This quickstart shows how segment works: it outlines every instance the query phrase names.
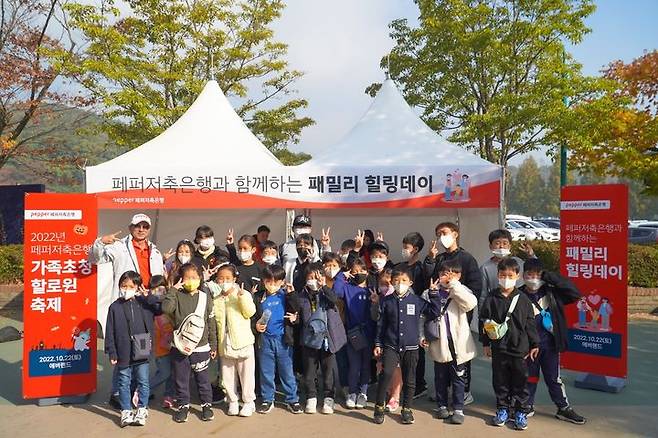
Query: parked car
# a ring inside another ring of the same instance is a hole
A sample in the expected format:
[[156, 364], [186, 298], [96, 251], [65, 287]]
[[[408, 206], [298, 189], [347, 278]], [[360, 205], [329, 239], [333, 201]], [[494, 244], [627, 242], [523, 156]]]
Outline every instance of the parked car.
[[[518, 225], [514, 224], [510, 224], [510, 222], [506, 220], [505, 227], [508, 230], [512, 236], [512, 240], [515, 241], [522, 241], [526, 240], [526, 234], [524, 229]], [[537, 236], [533, 236], [534, 239]]]
[[547, 218], [545, 219], [536, 219], [535, 222], [538, 222], [545, 225], [549, 228], [560, 230], [560, 219]]
[[646, 222], [639, 223], [637, 226], [637, 227], [646, 228], [658, 228], [658, 221], [644, 221]]
[[628, 239], [629, 243], [640, 244], [658, 244], [658, 228], [649, 227], [640, 227], [628, 227]]
[[529, 232], [533, 232], [536, 236], [537, 239], [549, 241], [560, 241], [560, 230], [553, 229], [546, 226], [540, 223], [534, 221], [526, 220], [515, 220], [513, 221], [509, 220], [510, 224], [516, 224], [522, 227], [525, 231], [526, 235], [526, 239], [532, 240], [531, 235], [530, 237]]

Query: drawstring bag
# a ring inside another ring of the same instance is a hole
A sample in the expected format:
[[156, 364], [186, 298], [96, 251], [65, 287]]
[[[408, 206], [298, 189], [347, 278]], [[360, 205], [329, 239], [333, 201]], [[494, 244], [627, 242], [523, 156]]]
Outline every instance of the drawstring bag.
[[491, 340], [498, 340], [504, 337], [508, 330], [508, 323], [515, 308], [519, 298], [519, 294], [513, 297], [513, 298], [505, 319], [503, 323], [499, 323], [492, 319], [488, 319], [484, 321], [484, 329], [486, 333]]

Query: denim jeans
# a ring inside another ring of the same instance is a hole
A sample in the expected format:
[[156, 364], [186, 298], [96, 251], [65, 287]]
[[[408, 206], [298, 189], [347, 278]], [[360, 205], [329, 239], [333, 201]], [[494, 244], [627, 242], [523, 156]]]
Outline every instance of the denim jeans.
[[293, 348], [285, 344], [283, 335], [279, 336], [272, 336], [262, 333], [258, 350], [258, 356], [260, 367], [260, 379], [262, 400], [265, 402], [270, 402], [274, 401], [275, 389], [275, 377], [277, 370], [279, 375], [282, 388], [285, 394], [285, 401], [288, 403], [294, 403], [300, 401], [297, 392], [297, 385], [293, 369]]
[[118, 368], [118, 381], [119, 399], [122, 410], [132, 410], [131, 399], [132, 399], [131, 382], [133, 378], [136, 382], [139, 399], [138, 407], [147, 407], [149, 396], [149, 362], [141, 362], [143, 363], [134, 364], [124, 368]]
[[171, 358], [169, 354], [167, 355], [155, 358], [156, 370], [155, 374], [150, 380], [150, 389], [151, 393], [154, 393], [156, 389], [164, 383], [165, 387], [164, 396], [174, 397], [174, 383], [172, 369]]

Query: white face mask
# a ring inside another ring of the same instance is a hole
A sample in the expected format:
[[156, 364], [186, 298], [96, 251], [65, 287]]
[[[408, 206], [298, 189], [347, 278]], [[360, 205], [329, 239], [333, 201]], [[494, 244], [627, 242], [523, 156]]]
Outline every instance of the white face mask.
[[277, 259], [277, 257], [275, 256], [266, 256], [262, 258], [263, 262], [269, 265], [276, 263]]
[[401, 251], [401, 256], [404, 261], [405, 261], [409, 260], [412, 256], [412, 252], [409, 250], [405, 248], [404, 247]]
[[298, 227], [293, 230], [293, 232], [296, 238], [297, 237], [303, 234], [311, 234], [311, 228], [303, 227]]
[[307, 280], [306, 285], [309, 289], [313, 291], [317, 291], [319, 289], [319, 285], [317, 279], [309, 279], [311, 280]]
[[443, 247], [447, 249], [451, 247], [454, 244], [455, 240], [453, 236], [449, 234], [445, 234], [447, 235], [441, 235], [440, 240], [441, 243]]
[[539, 290], [544, 284], [544, 283], [545, 282], [540, 279], [534, 278], [530, 279], [525, 279], [524, 282], [528, 289], [535, 291]]
[[243, 262], [250, 260], [252, 257], [252, 252], [250, 251], [240, 251], [238, 254], [238, 258]]
[[395, 291], [399, 296], [404, 296], [408, 291], [410, 286], [406, 284], [397, 284], [393, 286]]
[[215, 243], [214, 237], [210, 237], [210, 238], [201, 239], [199, 242], [199, 245], [201, 249], [206, 250], [212, 247]]
[[340, 271], [340, 269], [338, 268], [325, 268], [324, 271], [326, 276], [330, 278], [334, 278]]
[[387, 260], [383, 258], [373, 258], [372, 260], [371, 258], [372, 265], [379, 271], [381, 271], [384, 267], [386, 264]]
[[119, 297], [128, 300], [132, 298], [136, 295], [137, 289], [127, 288], [120, 288], [119, 291]]
[[185, 255], [179, 255], [178, 258], [181, 264], [185, 264], [191, 261], [191, 256]]
[[517, 281], [515, 279], [511, 279], [507, 278], [501, 279], [499, 277], [499, 284], [502, 289], [507, 290], [511, 289], [515, 287]]
[[226, 282], [218, 284], [219, 287], [222, 292], [225, 293], [229, 292], [235, 285], [235, 283], [231, 282]]
[[510, 255], [511, 253], [511, 251], [509, 249], [505, 248], [500, 248], [492, 250], [492, 254], [496, 257], [498, 258], [502, 258]]
[[275, 285], [271, 284], [265, 284], [265, 287], [268, 293], [273, 294], [277, 292], [281, 289], [280, 286]]

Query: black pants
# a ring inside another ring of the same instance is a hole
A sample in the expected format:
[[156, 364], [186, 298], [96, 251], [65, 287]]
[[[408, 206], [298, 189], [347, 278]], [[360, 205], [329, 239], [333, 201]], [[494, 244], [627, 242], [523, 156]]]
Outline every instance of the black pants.
[[212, 392], [209, 372], [210, 352], [194, 352], [189, 356], [185, 356], [173, 347], [171, 352], [177, 403], [180, 405], [186, 405], [190, 403], [190, 389], [189, 385], [190, 379], [190, 373], [193, 373], [197, 386], [201, 402], [203, 404], [212, 402]]
[[[464, 388], [465, 393], [470, 393], [471, 391], [470, 386], [471, 388], [471, 361], [469, 361], [464, 363], [465, 367]], [[473, 317], [473, 311], [469, 311], [471, 312], [467, 312], [467, 320], [470, 328]]]
[[403, 351], [399, 352], [387, 347], [383, 348], [383, 359], [382, 357], [383, 370], [378, 383], [376, 399], [376, 405], [383, 406], [386, 400], [386, 394], [388, 389], [394, 372], [398, 365], [400, 364], [402, 376], [402, 393], [401, 402], [402, 408], [411, 408], [416, 386], [416, 372], [419, 355], [419, 349]]
[[302, 356], [304, 371], [304, 380], [307, 399], [312, 398], [317, 398], [317, 387], [316, 383], [318, 366], [321, 370], [323, 385], [323, 391], [324, 397], [334, 398], [335, 389], [334, 388], [334, 372], [336, 369], [336, 362], [334, 354], [324, 350], [317, 349], [313, 349], [303, 346], [302, 349]]
[[529, 413], [529, 392], [527, 386], [528, 372], [526, 361], [521, 357], [512, 356], [493, 350], [492, 355], [493, 386], [496, 398], [497, 409], [506, 409], [513, 408], [518, 411]]
[[[448, 388], [452, 387], [452, 406], [454, 410], [463, 410], [464, 404], [465, 381], [466, 373], [466, 363], [458, 364], [454, 361], [444, 363], [434, 362], [435, 383], [437, 403], [438, 407], [448, 407]], [[453, 342], [450, 338], [448, 339], [449, 349], [453, 358], [457, 358], [455, 351]]]
[[426, 361], [425, 360], [425, 351], [422, 347], [418, 351], [418, 360], [416, 368], [416, 373], [415, 388], [422, 390], [427, 388], [427, 384], [425, 378]]

